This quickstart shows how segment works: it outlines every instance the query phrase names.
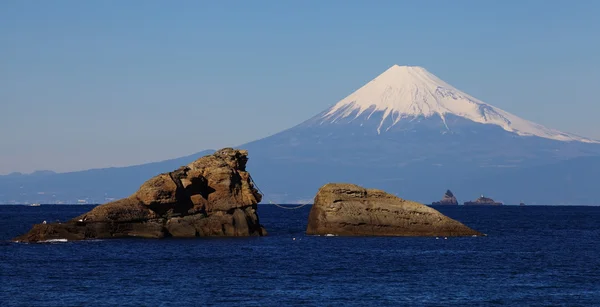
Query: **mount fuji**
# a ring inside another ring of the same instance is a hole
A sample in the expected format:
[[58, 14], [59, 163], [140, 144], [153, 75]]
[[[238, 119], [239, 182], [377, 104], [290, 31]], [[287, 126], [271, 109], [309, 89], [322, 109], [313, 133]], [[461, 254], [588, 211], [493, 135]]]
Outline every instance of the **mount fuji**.
[[346, 123], [357, 122], [361, 124], [379, 121], [376, 132], [388, 131], [401, 122], [406, 122], [421, 118], [439, 117], [444, 125], [446, 131], [452, 131], [446, 122], [446, 116], [457, 116], [478, 123], [498, 126], [507, 131], [523, 136], [536, 136], [549, 139], [564, 141], [578, 141], [588, 143], [598, 143], [597, 141], [547, 128], [541, 125], [530, 122], [479, 100], [457, 89], [438, 78], [421, 67], [400, 66], [395, 65], [359, 89], [330, 108], [323, 114], [312, 120], [321, 123]]
[[244, 145], [253, 155], [252, 170], [255, 178], [266, 194], [277, 201], [309, 200], [321, 184], [332, 181], [350, 181], [360, 185], [381, 188], [404, 197], [427, 203], [438, 200], [449, 187], [465, 202], [484, 194], [509, 203], [521, 202], [554, 204], [579, 203], [597, 203], [593, 190], [585, 189], [594, 178], [593, 173], [600, 174], [600, 143], [592, 139], [556, 130], [529, 121], [486, 103], [459, 90], [420, 67], [394, 65], [371, 81], [324, 111], [294, 127], [274, 135]]
[[[509, 204], [523, 201], [529, 204], [600, 204], [595, 193], [595, 182], [600, 170], [600, 141], [556, 130], [524, 119], [486, 103], [455, 88], [421, 67], [394, 65], [343, 99], [311, 118], [279, 133], [237, 147], [249, 150], [248, 168], [259, 187], [265, 194], [264, 201], [293, 203], [311, 201], [319, 187], [328, 182], [350, 182], [363, 186], [383, 189], [401, 197], [426, 203], [438, 200], [448, 188], [463, 202], [474, 199], [483, 194]], [[115, 198], [123, 197], [136, 190], [143, 181], [155, 174], [172, 170], [197, 158], [198, 154], [168, 161], [130, 167], [57, 174], [11, 176], [0, 176], [0, 202], [18, 198], [14, 191], [23, 193], [23, 186], [28, 190], [25, 194], [30, 196], [44, 187], [56, 197], [89, 198], [101, 203], [108, 196]], [[109, 180], [105, 178], [121, 178], [125, 180]]]

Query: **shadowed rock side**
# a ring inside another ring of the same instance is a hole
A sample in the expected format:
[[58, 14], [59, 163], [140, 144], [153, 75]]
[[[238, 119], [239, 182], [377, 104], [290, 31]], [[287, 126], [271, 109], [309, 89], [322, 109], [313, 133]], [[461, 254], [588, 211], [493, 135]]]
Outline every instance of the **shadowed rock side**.
[[77, 240], [99, 238], [139, 237], [150, 238], [177, 237], [226, 236], [259, 236], [266, 235], [266, 231], [260, 224], [256, 209], [262, 197], [251, 182], [249, 173], [245, 170], [248, 157], [247, 151], [225, 148], [211, 155], [205, 156], [172, 172], [158, 175], [145, 182], [136, 193], [126, 198], [98, 206], [92, 210], [65, 223], [37, 224], [27, 233], [13, 240], [23, 242], [37, 242], [58, 239]]
[[330, 183], [320, 187], [309, 215], [307, 231], [307, 235], [324, 235], [329, 234], [345, 236], [469, 236], [482, 234], [442, 214], [436, 210], [422, 204], [402, 199], [380, 190], [363, 188], [353, 184]]
[[442, 199], [443, 200], [441, 200], [437, 202], [433, 202], [432, 205], [458, 205], [458, 202], [456, 198], [453, 193], [449, 190], [447, 190]]

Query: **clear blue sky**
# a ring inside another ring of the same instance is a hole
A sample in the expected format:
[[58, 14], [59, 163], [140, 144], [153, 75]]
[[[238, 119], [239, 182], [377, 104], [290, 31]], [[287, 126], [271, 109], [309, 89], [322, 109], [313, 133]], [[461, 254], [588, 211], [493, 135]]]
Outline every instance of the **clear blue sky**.
[[239, 145], [293, 126], [327, 108], [394, 64], [422, 66], [454, 86], [484, 101], [530, 120], [558, 129], [600, 139], [600, 103], [597, 93], [600, 82], [600, 1], [315, 1], [42, 1], [0, 0], [0, 174], [16, 171], [27, 172], [43, 169], [66, 171], [109, 166], [120, 166], [174, 158], [207, 149]]

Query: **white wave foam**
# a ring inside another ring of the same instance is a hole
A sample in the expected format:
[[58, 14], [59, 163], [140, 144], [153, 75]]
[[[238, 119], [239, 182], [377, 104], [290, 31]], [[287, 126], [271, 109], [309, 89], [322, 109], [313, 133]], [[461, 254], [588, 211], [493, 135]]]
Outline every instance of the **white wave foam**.
[[50, 239], [48, 240], [40, 241], [40, 243], [61, 243], [68, 242], [68, 240], [66, 239]]

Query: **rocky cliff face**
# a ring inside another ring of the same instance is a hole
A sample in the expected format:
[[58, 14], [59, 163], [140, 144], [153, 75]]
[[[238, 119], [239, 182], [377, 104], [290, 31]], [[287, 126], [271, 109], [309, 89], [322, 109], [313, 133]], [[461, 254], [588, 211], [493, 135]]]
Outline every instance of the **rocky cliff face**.
[[347, 236], [470, 236], [482, 234], [442, 214], [436, 210], [422, 204], [402, 199], [380, 190], [372, 189], [365, 189], [359, 186], [351, 184], [330, 183], [321, 187], [316, 196], [310, 214], [306, 233], [310, 235], [324, 235], [329, 234]]
[[260, 224], [256, 210], [262, 196], [258, 192], [245, 169], [248, 158], [248, 151], [225, 148], [210, 155], [202, 157], [188, 165], [171, 172], [158, 175], [145, 182], [133, 195], [117, 201], [101, 205], [88, 212], [65, 223], [37, 224], [27, 233], [13, 240], [23, 242], [36, 242], [54, 239], [80, 240], [94, 238], [141, 237], [150, 238], [217, 236], [237, 236], [266, 235], [266, 231]]
[[458, 205], [458, 202], [456, 198], [453, 193], [449, 190], [447, 190], [442, 199], [443, 200], [441, 200], [437, 202], [433, 202], [432, 205]]

